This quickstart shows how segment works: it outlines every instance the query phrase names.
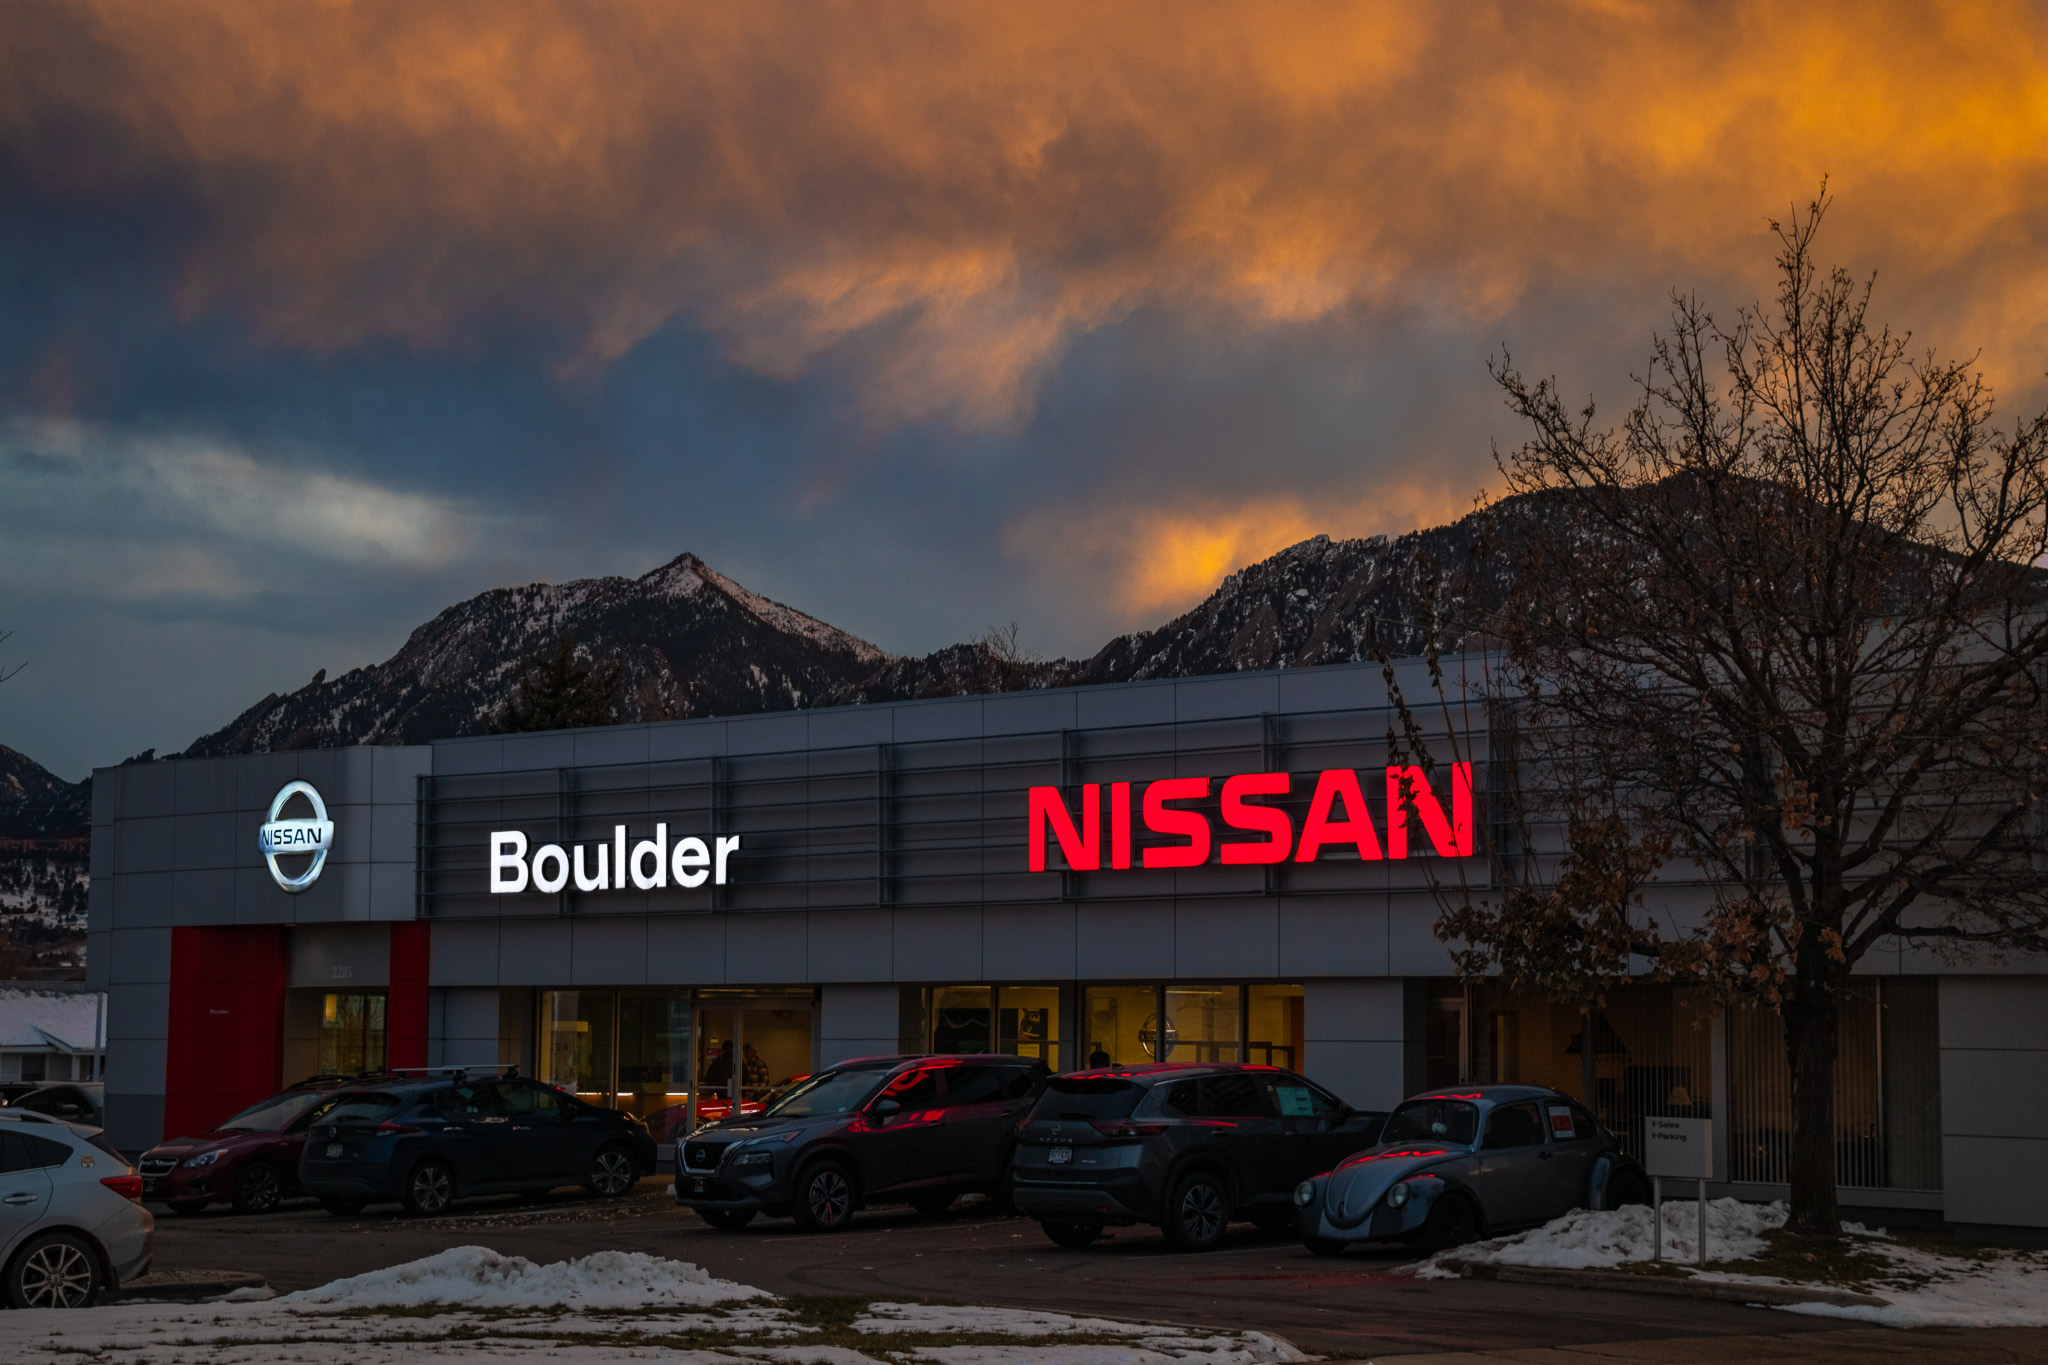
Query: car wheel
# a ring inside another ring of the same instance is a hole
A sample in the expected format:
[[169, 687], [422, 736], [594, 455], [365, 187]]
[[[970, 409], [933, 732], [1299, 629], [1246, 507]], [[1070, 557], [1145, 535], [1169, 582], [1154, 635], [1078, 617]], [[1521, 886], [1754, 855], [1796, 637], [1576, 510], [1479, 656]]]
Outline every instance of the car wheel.
[[854, 1205], [854, 1188], [851, 1176], [845, 1168], [834, 1162], [821, 1162], [806, 1169], [799, 1178], [792, 1214], [799, 1227], [812, 1232], [836, 1231], [844, 1227], [850, 1220]]
[[698, 1210], [699, 1217], [712, 1227], [722, 1231], [736, 1231], [743, 1228], [753, 1221], [756, 1215], [755, 1210], [743, 1209], [716, 1209], [714, 1210]]
[[1068, 1248], [1081, 1248], [1091, 1245], [1103, 1236], [1104, 1228], [1099, 1225], [1051, 1221], [1041, 1221], [1041, 1226], [1046, 1236], [1057, 1245]]
[[1163, 1230], [1170, 1245], [1181, 1251], [1196, 1252], [1212, 1250], [1222, 1242], [1229, 1222], [1229, 1198], [1222, 1180], [1209, 1172], [1197, 1170], [1184, 1175], [1176, 1182], [1168, 1202]]
[[1331, 1257], [1340, 1255], [1345, 1251], [1347, 1244], [1340, 1240], [1306, 1235], [1302, 1240], [1304, 1247], [1314, 1256]]
[[406, 1180], [402, 1202], [406, 1212], [418, 1216], [435, 1216], [445, 1211], [453, 1199], [454, 1181], [452, 1170], [443, 1162], [429, 1158], [415, 1166]]
[[203, 1212], [209, 1206], [209, 1199], [171, 1201], [166, 1206], [171, 1213], [181, 1216], [194, 1216]]
[[80, 1237], [66, 1233], [53, 1233], [32, 1240], [12, 1261], [5, 1276], [5, 1292], [9, 1304], [16, 1309], [89, 1307], [98, 1300], [105, 1281], [94, 1249]]
[[1448, 1192], [1439, 1196], [1428, 1214], [1417, 1241], [1423, 1250], [1431, 1254], [1469, 1243], [1478, 1235], [1478, 1216], [1470, 1201], [1458, 1193]]
[[337, 1196], [320, 1196], [317, 1201], [325, 1211], [332, 1215], [343, 1217], [353, 1217], [359, 1215], [365, 1207], [365, 1201], [357, 1199]]
[[607, 1146], [598, 1151], [585, 1177], [584, 1186], [595, 1197], [608, 1199], [622, 1197], [632, 1189], [637, 1177], [632, 1156], [620, 1146]]
[[233, 1190], [232, 1203], [236, 1212], [243, 1214], [261, 1214], [273, 1211], [282, 1200], [284, 1187], [282, 1174], [277, 1167], [266, 1161], [255, 1161], [248, 1164], [237, 1177]]
[[956, 1202], [957, 1196], [954, 1192], [940, 1194], [936, 1193], [917, 1196], [909, 1200], [910, 1207], [919, 1215], [931, 1217], [943, 1214]]
[[1613, 1173], [1608, 1180], [1605, 1202], [1610, 1210], [1636, 1205], [1648, 1206], [1651, 1202], [1652, 1195], [1646, 1181], [1634, 1171], [1624, 1168]]

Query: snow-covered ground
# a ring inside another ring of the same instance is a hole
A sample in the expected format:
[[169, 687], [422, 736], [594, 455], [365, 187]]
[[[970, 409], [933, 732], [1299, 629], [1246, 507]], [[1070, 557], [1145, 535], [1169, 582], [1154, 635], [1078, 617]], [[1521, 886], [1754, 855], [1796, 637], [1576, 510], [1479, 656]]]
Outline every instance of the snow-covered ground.
[[[1878, 1259], [1884, 1267], [1854, 1284], [1837, 1285], [1886, 1299], [1886, 1306], [1807, 1303], [1786, 1310], [1896, 1326], [2048, 1326], [2048, 1253], [2001, 1249], [1955, 1254], [1903, 1244], [1885, 1233], [1848, 1222], [1843, 1227], [1857, 1249]], [[1640, 1206], [1610, 1212], [1577, 1211], [1529, 1232], [1470, 1245], [1420, 1263], [1414, 1273], [1425, 1279], [1455, 1277], [1438, 1262], [1449, 1259], [1508, 1265], [1570, 1269], [1601, 1269], [1652, 1260], [1655, 1246], [1651, 1210]], [[1717, 1282], [1785, 1285], [1792, 1280], [1735, 1272], [1719, 1267], [1759, 1256], [1768, 1249], [1764, 1234], [1785, 1225], [1786, 1207], [1720, 1199], [1707, 1206], [1708, 1269], [1696, 1269], [1698, 1213], [1694, 1202], [1666, 1203], [1663, 1216], [1664, 1258], [1690, 1275]]]
[[1286, 1343], [1255, 1332], [1213, 1333], [1025, 1310], [875, 1302], [836, 1322], [784, 1304], [760, 1289], [714, 1278], [695, 1265], [642, 1254], [609, 1251], [546, 1266], [480, 1247], [465, 1247], [279, 1298], [243, 1291], [235, 1300], [195, 1306], [133, 1304], [74, 1311], [0, 1312], [0, 1358], [25, 1363], [87, 1359], [160, 1365], [371, 1365], [420, 1359], [570, 1361], [652, 1360], [703, 1365], [871, 1365], [912, 1360], [940, 1365], [1286, 1365], [1306, 1359]]

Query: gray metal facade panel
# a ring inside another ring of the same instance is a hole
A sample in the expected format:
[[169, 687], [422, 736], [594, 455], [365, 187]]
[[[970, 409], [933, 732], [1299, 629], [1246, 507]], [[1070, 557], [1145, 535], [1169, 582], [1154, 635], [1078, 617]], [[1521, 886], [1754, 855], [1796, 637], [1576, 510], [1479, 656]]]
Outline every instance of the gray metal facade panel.
[[235, 921], [235, 872], [227, 868], [175, 873], [172, 892], [172, 923], [177, 926], [230, 925]]
[[600, 918], [572, 918], [570, 985], [634, 986], [647, 984], [650, 979], [648, 967], [648, 921], [644, 916], [608, 917]]
[[1171, 904], [1084, 904], [1078, 907], [1076, 928], [1081, 979], [1098, 980], [1136, 979], [1171, 979], [1175, 974], [1175, 913]]
[[893, 959], [896, 978], [901, 981], [946, 981], [969, 982], [985, 979], [981, 907], [969, 905], [945, 908], [900, 908], [895, 912], [893, 927]]
[[1248, 675], [1220, 675], [1176, 680], [1174, 687], [1175, 720], [1194, 721], [1252, 716], [1279, 711], [1279, 678], [1274, 674], [1260, 673]]
[[808, 716], [801, 712], [778, 712], [728, 717], [725, 722], [726, 753], [733, 755], [756, 755], [800, 752], [808, 747]]
[[211, 813], [233, 813], [237, 807], [237, 786], [233, 758], [209, 758], [179, 761], [173, 765], [177, 813], [184, 815]]
[[123, 768], [95, 768], [92, 777], [90, 822], [94, 829], [111, 828], [120, 812]]
[[[368, 833], [363, 858], [368, 861], [413, 863], [417, 838], [416, 810], [412, 800], [402, 803], [350, 808], [367, 817]], [[337, 837], [337, 856], [341, 850], [339, 837]]]
[[177, 873], [163, 871], [120, 875], [114, 879], [114, 926], [123, 929], [166, 927], [172, 924], [175, 901], [174, 894]]
[[572, 970], [573, 930], [569, 920], [562, 918], [528, 920], [505, 920], [500, 923], [498, 955], [500, 985], [561, 986]]
[[175, 815], [167, 814], [129, 818], [117, 825], [115, 872], [117, 876], [153, 872], [169, 872], [175, 868]]
[[121, 767], [121, 796], [116, 818], [137, 819], [171, 816], [176, 813], [176, 773], [169, 765], [150, 763], [132, 763]]
[[801, 912], [761, 912], [726, 915], [725, 980], [728, 985], [797, 985], [808, 964], [808, 915]]
[[993, 977], [1007, 981], [1076, 979], [1080, 974], [1078, 939], [1078, 912], [1073, 905], [1021, 907], [988, 907], [982, 913], [983, 958]]
[[982, 733], [986, 737], [1053, 732], [1076, 727], [1078, 714], [1077, 697], [1074, 690], [1063, 689], [1043, 692], [992, 694], [983, 697]]
[[857, 706], [823, 709], [804, 713], [807, 723], [807, 742], [814, 750], [887, 744], [895, 740], [892, 708]]
[[980, 738], [982, 731], [982, 706], [978, 697], [938, 699], [873, 708], [879, 713], [886, 712], [892, 717], [892, 740], [897, 743], [918, 743]]
[[1335, 898], [1292, 900], [1280, 907], [1278, 975], [1291, 980], [1311, 977], [1378, 976], [1388, 973], [1386, 910], [1363, 899]]
[[433, 751], [431, 746], [379, 746], [373, 749], [373, 775], [371, 799], [378, 803], [404, 805], [409, 811], [414, 802], [419, 778], [433, 770]]
[[726, 721], [721, 719], [703, 721], [679, 722], [656, 725], [650, 728], [649, 743], [649, 761], [658, 762], [698, 759], [721, 755], [726, 752]]
[[1176, 691], [1171, 685], [1133, 684], [1124, 687], [1077, 689], [1076, 725], [1085, 729], [1167, 725], [1176, 720]]
[[500, 925], [498, 920], [445, 921], [434, 924], [429, 931], [430, 979], [435, 985], [493, 987], [499, 984], [498, 957]]
[[605, 766], [647, 762], [650, 756], [649, 727], [645, 725], [619, 725], [598, 729], [573, 732], [573, 761], [578, 767]]
[[238, 835], [246, 833], [250, 844], [257, 842], [253, 824], [239, 820], [234, 812], [183, 813], [174, 817], [175, 843], [174, 866], [181, 871], [230, 869], [240, 860], [237, 855]]
[[502, 740], [502, 766], [506, 771], [575, 767], [576, 732], [546, 732], [542, 733], [507, 735]]
[[1214, 903], [1182, 903], [1176, 908], [1174, 975], [1180, 979], [1266, 977], [1279, 974], [1279, 911], [1277, 905], [1261, 900]]
[[813, 913], [809, 918], [806, 942], [808, 958], [804, 980], [812, 982], [888, 982], [894, 979], [892, 944], [892, 912], [883, 908]]
[[368, 865], [370, 879], [367, 912], [368, 918], [378, 921], [409, 921], [417, 918], [417, 882], [414, 865], [410, 862], [379, 862]]
[[714, 986], [726, 984], [726, 929], [731, 916], [706, 914], [687, 916], [654, 916], [649, 920], [648, 935], [649, 972], [652, 979]]
[[496, 737], [444, 742], [433, 746], [430, 771], [438, 775], [450, 776], [483, 773], [496, 773], [504, 770], [504, 740]]
[[[249, 755], [237, 760], [234, 768], [236, 809], [246, 813], [253, 812], [260, 819], [279, 790], [294, 780], [315, 780], [301, 777], [299, 760], [293, 753]], [[323, 799], [336, 800], [342, 793], [323, 789]]]
[[171, 931], [168, 927], [118, 928], [111, 933], [109, 958], [111, 983], [119, 985], [130, 983], [167, 983], [170, 979]]

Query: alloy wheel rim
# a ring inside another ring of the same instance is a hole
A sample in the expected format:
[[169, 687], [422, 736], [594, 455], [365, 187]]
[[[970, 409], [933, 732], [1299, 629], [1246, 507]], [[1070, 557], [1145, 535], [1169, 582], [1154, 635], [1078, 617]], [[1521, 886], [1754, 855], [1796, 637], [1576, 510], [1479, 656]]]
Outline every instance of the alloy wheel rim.
[[849, 1190], [844, 1178], [834, 1171], [825, 1171], [811, 1182], [811, 1207], [814, 1215], [821, 1224], [836, 1225], [846, 1217], [850, 1203]]
[[449, 1202], [449, 1181], [447, 1176], [439, 1167], [431, 1167], [414, 1176], [413, 1186], [415, 1201], [424, 1211], [439, 1212]]
[[1213, 1186], [1203, 1183], [1191, 1185], [1182, 1201], [1182, 1223], [1189, 1235], [1197, 1240], [1206, 1240], [1216, 1235], [1221, 1226], [1220, 1196]]
[[266, 1213], [279, 1202], [281, 1191], [281, 1178], [276, 1171], [266, 1167], [262, 1167], [253, 1172], [250, 1181], [250, 1187], [246, 1201], [253, 1210]]
[[29, 1307], [75, 1308], [83, 1305], [90, 1292], [92, 1280], [92, 1268], [84, 1252], [68, 1243], [56, 1243], [36, 1250], [23, 1264], [21, 1277], [22, 1295]]
[[616, 1152], [601, 1153], [598, 1159], [595, 1183], [602, 1194], [615, 1195], [623, 1192], [630, 1183], [630, 1176], [624, 1156]]

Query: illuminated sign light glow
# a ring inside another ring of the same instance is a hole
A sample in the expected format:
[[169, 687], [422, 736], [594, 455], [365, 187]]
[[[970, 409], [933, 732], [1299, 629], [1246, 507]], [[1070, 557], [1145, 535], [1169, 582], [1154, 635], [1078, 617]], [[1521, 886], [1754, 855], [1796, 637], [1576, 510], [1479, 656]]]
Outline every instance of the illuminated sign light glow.
[[721, 887], [729, 882], [730, 858], [741, 849], [741, 836], [716, 836], [709, 842], [697, 836], [680, 837], [670, 848], [667, 824], [656, 824], [654, 838], [632, 843], [629, 851], [627, 826], [615, 826], [611, 844], [574, 845], [572, 851], [553, 843], [540, 846], [528, 860], [527, 836], [517, 831], [491, 832], [490, 893], [515, 894], [531, 889], [546, 894], [559, 893], [572, 883], [577, 891], [666, 889], [671, 883], [686, 890], [702, 886], [708, 880]]
[[[1406, 859], [1410, 848], [1408, 814], [1412, 810], [1437, 857], [1474, 857], [1471, 763], [1451, 765], [1450, 811], [1448, 815], [1420, 766], [1400, 765], [1385, 768], [1386, 840], [1383, 848], [1355, 768], [1321, 770], [1297, 841], [1291, 815], [1278, 807], [1256, 803], [1251, 798], [1289, 796], [1293, 782], [1290, 773], [1241, 774], [1222, 780], [1221, 815], [1228, 830], [1265, 836], [1261, 839], [1221, 844], [1218, 861], [1228, 866], [1315, 862], [1325, 847], [1352, 847], [1360, 860]], [[1208, 815], [1168, 803], [1208, 799], [1214, 778], [1160, 779], [1145, 785], [1141, 804], [1145, 830], [1184, 842], [1144, 848], [1135, 863], [1132, 843], [1133, 783], [1109, 783], [1108, 869], [1196, 867], [1210, 862], [1214, 835]], [[1033, 873], [1047, 870], [1047, 843], [1056, 841], [1068, 868], [1077, 871], [1103, 870], [1103, 783], [1083, 784], [1078, 823], [1059, 787], [1043, 786], [1029, 788], [1028, 867]]]

